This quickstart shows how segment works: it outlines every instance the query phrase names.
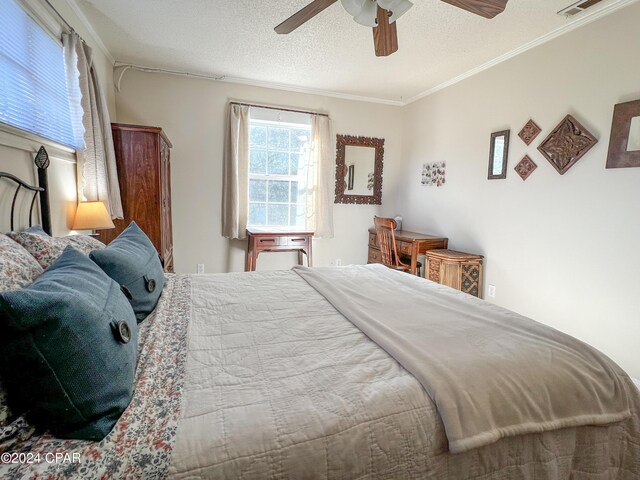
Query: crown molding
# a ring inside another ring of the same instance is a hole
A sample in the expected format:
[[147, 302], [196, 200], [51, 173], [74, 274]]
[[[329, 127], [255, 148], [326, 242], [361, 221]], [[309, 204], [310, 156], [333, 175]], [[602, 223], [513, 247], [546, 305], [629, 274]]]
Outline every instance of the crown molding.
[[314, 95], [336, 98], [345, 100], [365, 102], [393, 106], [404, 106], [405, 102], [380, 98], [363, 96], [338, 92], [313, 88], [303, 87], [271, 82], [235, 77], [222, 76], [219, 81], [238, 84], [272, 89]]
[[129, 69], [150, 73], [155, 73], [196, 78], [213, 81], [252, 86], [298, 93], [343, 99], [344, 100], [356, 101], [379, 104], [394, 106], [404, 106], [404, 102], [378, 98], [355, 95], [332, 91], [257, 80], [230, 76], [198, 73], [160, 68], [148, 66], [139, 65], [116, 61], [114, 65], [114, 83], [117, 91], [120, 91], [120, 86], [122, 79]]
[[601, 18], [640, 0], [618, 0], [603, 8], [592, 13], [588, 13], [573, 21], [528, 43], [464, 73], [416, 95], [405, 101], [403, 105], [408, 105], [473, 76], [523, 53]]
[[91, 23], [87, 18], [82, 10], [78, 5], [76, 0], [64, 0], [73, 11], [83, 25], [87, 30], [92, 38], [95, 42], [98, 47], [107, 58], [113, 66], [116, 63], [114, 58], [98, 34], [93, 27]]

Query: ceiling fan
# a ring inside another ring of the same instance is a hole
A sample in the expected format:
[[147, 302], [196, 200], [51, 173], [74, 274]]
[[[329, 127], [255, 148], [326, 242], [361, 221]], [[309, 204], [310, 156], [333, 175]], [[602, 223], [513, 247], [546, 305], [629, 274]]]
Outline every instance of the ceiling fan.
[[[398, 50], [398, 42], [396, 20], [412, 7], [413, 3], [408, 0], [340, 0], [343, 6], [356, 22], [373, 28], [374, 43], [376, 56], [386, 56], [390, 55]], [[277, 26], [274, 30], [280, 34], [288, 34], [339, 0], [315, 0]], [[440, 0], [444, 2], [489, 19], [504, 11], [508, 0]]]

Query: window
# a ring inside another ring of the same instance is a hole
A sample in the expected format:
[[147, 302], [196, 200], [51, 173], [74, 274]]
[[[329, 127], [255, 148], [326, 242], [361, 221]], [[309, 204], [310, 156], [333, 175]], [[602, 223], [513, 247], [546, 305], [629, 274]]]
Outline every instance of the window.
[[307, 170], [310, 150], [311, 126], [306, 124], [256, 119], [252, 117], [250, 124], [249, 153], [249, 191], [248, 226], [286, 227], [303, 229], [305, 225]]
[[2, 0], [0, 8], [0, 122], [22, 129], [68, 146], [75, 147], [75, 138], [73, 133], [62, 45], [54, 39], [13, 0]]
[[312, 232], [316, 238], [333, 238], [333, 187], [335, 150], [332, 143], [331, 123], [328, 115], [261, 107], [231, 102], [228, 111], [228, 125], [224, 151], [222, 232], [227, 239], [245, 239], [246, 227], [263, 227]]

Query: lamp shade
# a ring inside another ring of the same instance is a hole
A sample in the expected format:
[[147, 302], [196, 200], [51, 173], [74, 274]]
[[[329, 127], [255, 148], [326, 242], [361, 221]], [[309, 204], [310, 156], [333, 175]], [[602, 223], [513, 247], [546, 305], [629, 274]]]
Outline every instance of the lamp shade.
[[82, 202], [78, 204], [76, 215], [72, 228], [75, 230], [94, 230], [115, 228], [113, 221], [112, 221], [104, 203], [100, 201], [95, 201], [91, 202]]

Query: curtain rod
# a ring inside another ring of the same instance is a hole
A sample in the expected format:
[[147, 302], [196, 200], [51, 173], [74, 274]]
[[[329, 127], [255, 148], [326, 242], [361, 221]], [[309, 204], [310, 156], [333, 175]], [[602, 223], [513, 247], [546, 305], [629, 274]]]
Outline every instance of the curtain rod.
[[327, 114], [309, 111], [299, 110], [297, 109], [285, 108], [255, 104], [246, 103], [242, 102], [230, 102], [231, 105], [237, 105], [274, 110], [280, 111], [298, 113], [314, 115], [329, 117], [329, 115]]
[[49, 0], [44, 0], [47, 5], [67, 27], [69, 29], [71, 33], [75, 33], [82, 42], [86, 44], [85, 40], [81, 37], [73, 27], [52, 4]]

